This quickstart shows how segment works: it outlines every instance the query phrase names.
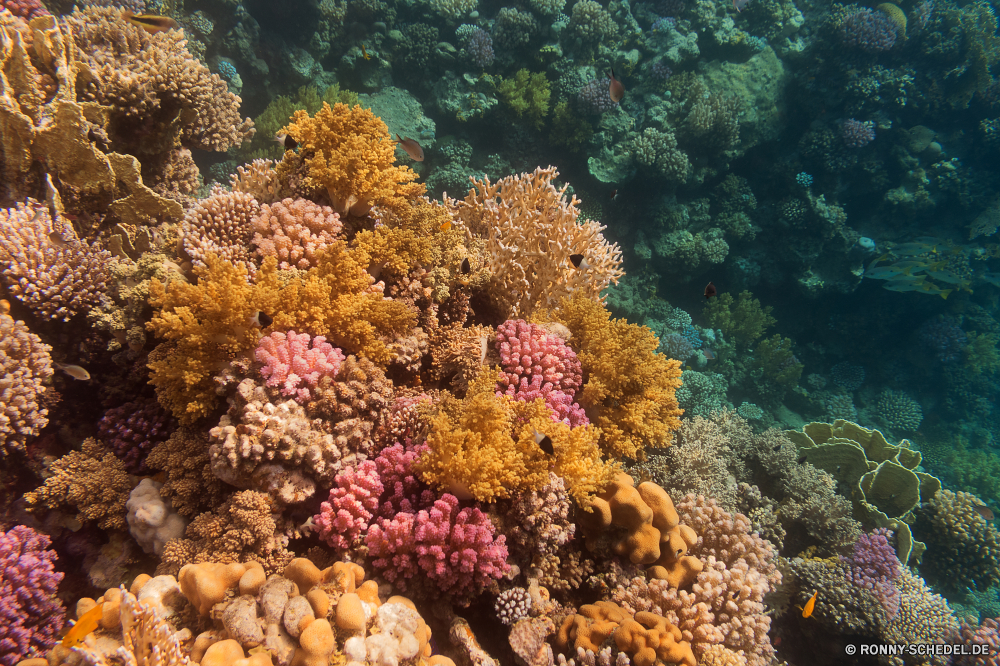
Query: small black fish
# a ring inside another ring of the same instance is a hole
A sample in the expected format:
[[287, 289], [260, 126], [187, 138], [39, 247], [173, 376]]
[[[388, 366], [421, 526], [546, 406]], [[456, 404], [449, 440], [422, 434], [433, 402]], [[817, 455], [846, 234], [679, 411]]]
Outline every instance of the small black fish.
[[705, 288], [704, 295], [706, 299], [709, 299], [717, 294], [716, 288], [713, 282], [709, 282]]
[[294, 150], [298, 147], [298, 143], [290, 135], [278, 133], [275, 137], [275, 142], [285, 150]]
[[612, 200], [616, 200], [618, 196], [618, 191], [619, 190], [615, 189], [611, 191], [610, 198]]
[[464, 258], [462, 262], [461, 267], [461, 272], [464, 274], [468, 274], [471, 270], [471, 266], [468, 258]]
[[273, 323], [273, 318], [262, 311], [256, 311], [251, 317], [249, 321], [250, 324], [261, 328], [265, 328], [269, 326]]
[[798, 464], [804, 464], [807, 460], [807, 456], [803, 455], [798, 460]]
[[773, 451], [777, 452], [778, 451], [781, 449], [782, 445], [780, 444], [777, 445], [773, 447]]
[[580, 269], [588, 269], [590, 266], [586, 260], [583, 254], [570, 254], [570, 260], [574, 267]]
[[548, 455], [554, 455], [554, 449], [552, 439], [547, 435], [538, 431], [533, 428], [533, 434], [536, 442], [541, 450]]

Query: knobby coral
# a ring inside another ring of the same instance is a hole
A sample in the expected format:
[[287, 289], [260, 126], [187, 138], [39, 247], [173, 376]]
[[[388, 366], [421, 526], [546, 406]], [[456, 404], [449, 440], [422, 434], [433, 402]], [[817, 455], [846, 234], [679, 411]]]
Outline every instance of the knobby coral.
[[46, 390], [45, 382], [53, 375], [50, 355], [51, 347], [45, 344], [20, 321], [16, 321], [5, 313], [0, 313], [0, 406], [0, 452], [5, 453], [9, 450], [23, 449], [27, 438], [38, 434], [48, 422], [46, 409], [39, 402]]
[[55, 552], [49, 549], [50, 541], [47, 536], [36, 533], [33, 529], [19, 525], [5, 533], [0, 533], [0, 651], [0, 662], [5, 666], [12, 666], [25, 657], [42, 654], [53, 646], [65, 620], [65, 610], [56, 595], [57, 587], [63, 577], [63, 573], [56, 571], [54, 565], [57, 558]]

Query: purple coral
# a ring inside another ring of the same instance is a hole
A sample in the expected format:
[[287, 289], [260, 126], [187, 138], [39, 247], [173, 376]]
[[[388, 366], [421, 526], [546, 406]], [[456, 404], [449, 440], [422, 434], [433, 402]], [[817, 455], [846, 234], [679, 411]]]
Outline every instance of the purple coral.
[[595, 79], [587, 83], [578, 91], [577, 96], [578, 101], [584, 110], [591, 113], [600, 114], [613, 110], [617, 105], [610, 97], [609, 80], [605, 79]]
[[379, 505], [379, 499], [384, 489], [375, 462], [367, 460], [360, 463], [356, 470], [350, 466], [338, 474], [335, 479], [336, 487], [330, 490], [328, 501], [322, 503], [320, 513], [312, 517], [318, 529], [320, 538], [332, 548], [343, 550], [348, 549], [357, 538], [368, 529], [369, 523]]
[[474, 63], [479, 67], [484, 68], [490, 66], [494, 60], [493, 40], [487, 32], [477, 27], [472, 32], [466, 50], [471, 57]]
[[176, 426], [176, 420], [163, 408], [155, 398], [128, 402], [120, 406], [106, 411], [98, 425], [99, 439], [111, 445], [116, 456], [125, 463], [127, 471], [132, 474], [141, 475], [149, 471], [145, 464], [145, 459], [150, 450], [157, 444], [167, 439]]
[[665, 60], [661, 58], [653, 62], [650, 72], [653, 78], [662, 81], [669, 79], [672, 74], [672, 69], [667, 64]]
[[55, 570], [56, 553], [48, 548], [51, 542], [47, 536], [36, 533], [33, 529], [23, 526], [17, 526], [0, 536], [0, 665], [12, 666], [22, 659], [32, 656], [39, 656], [52, 648], [65, 621], [65, 609], [55, 594], [64, 574]]
[[574, 351], [559, 337], [549, 333], [542, 327], [522, 320], [508, 320], [497, 328], [497, 346], [500, 353], [502, 370], [501, 389], [497, 394], [505, 394], [523, 401], [531, 401], [542, 397], [554, 412], [553, 419], [575, 426], [589, 422], [581, 407], [573, 402], [573, 397], [582, 383], [582, 367]]
[[888, 529], [880, 528], [868, 534], [862, 534], [854, 546], [851, 556], [847, 557], [841, 556], [841, 563], [847, 568], [847, 578], [856, 586], [866, 589], [876, 597], [886, 611], [890, 620], [895, 616], [899, 609], [901, 594], [893, 582], [900, 576], [899, 561], [894, 548], [888, 542], [892, 534]]
[[922, 345], [932, 351], [941, 363], [948, 364], [958, 361], [962, 356], [962, 351], [967, 343], [967, 336], [955, 318], [945, 315], [940, 315], [924, 322], [918, 330], [918, 337]]
[[307, 333], [297, 334], [293, 331], [275, 332], [261, 339], [255, 352], [255, 357], [263, 366], [259, 372], [267, 381], [267, 386], [276, 387], [280, 386], [282, 395], [295, 397], [298, 402], [304, 403], [310, 400], [312, 396], [311, 389], [316, 387], [321, 378], [336, 376], [345, 357], [341, 350], [330, 345], [322, 335], [311, 338]]
[[895, 45], [898, 34], [896, 25], [885, 13], [865, 7], [856, 9], [843, 20], [840, 27], [842, 40], [848, 46], [858, 48], [869, 53], [878, 53], [890, 50]]
[[506, 538], [502, 535], [496, 536], [496, 529], [487, 516], [477, 508], [458, 509], [458, 498], [446, 493], [428, 509], [415, 513], [401, 512], [391, 520], [381, 519], [369, 529], [366, 539], [373, 565], [385, 578], [405, 591], [417, 576], [425, 577], [436, 585], [439, 592], [463, 604], [482, 591], [489, 582], [508, 573]]
[[0, 0], [0, 8], [6, 9], [16, 16], [26, 20], [30, 20], [37, 17], [51, 15], [39, 0]]
[[846, 147], [851, 148], [862, 148], [875, 139], [875, 123], [872, 121], [859, 121], [853, 118], [843, 121], [841, 128], [841, 136]]

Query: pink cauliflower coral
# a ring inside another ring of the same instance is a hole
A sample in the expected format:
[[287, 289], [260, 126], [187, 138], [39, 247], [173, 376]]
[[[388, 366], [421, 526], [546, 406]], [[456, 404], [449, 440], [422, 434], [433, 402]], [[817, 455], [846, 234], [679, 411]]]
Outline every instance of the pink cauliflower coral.
[[553, 412], [553, 420], [562, 421], [573, 427], [589, 423], [582, 408], [572, 400], [582, 383], [582, 367], [574, 351], [559, 336], [548, 333], [543, 327], [521, 320], [508, 320], [497, 328], [497, 345], [500, 353], [503, 377], [499, 394], [506, 394], [524, 402], [542, 398]]
[[280, 202], [262, 205], [259, 213], [252, 221], [254, 234], [252, 242], [259, 257], [276, 256], [281, 269], [298, 268], [304, 270], [316, 265], [317, 256], [320, 251], [335, 240], [343, 226], [338, 214], [329, 206], [321, 206], [305, 199], [294, 199], [286, 198]]
[[381, 519], [369, 529], [366, 539], [373, 565], [390, 581], [404, 591], [420, 573], [436, 584], [439, 591], [460, 603], [466, 603], [492, 580], [509, 572], [508, 555], [504, 535], [496, 536], [496, 530], [488, 517], [477, 508], [458, 509], [458, 498], [446, 493], [427, 510], [422, 510], [415, 514], [407, 512], [398, 513], [392, 520]]
[[385, 490], [379, 513], [383, 518], [391, 518], [401, 512], [414, 513], [433, 504], [437, 496], [426, 485], [418, 479], [412, 469], [413, 464], [427, 448], [427, 444], [405, 447], [397, 443], [382, 450], [374, 461]]
[[276, 387], [280, 386], [282, 395], [293, 396], [300, 403], [306, 403], [312, 396], [310, 389], [316, 387], [320, 379], [327, 376], [332, 377], [336, 376], [345, 357], [341, 350], [330, 345], [323, 336], [312, 337], [310, 346], [310, 337], [307, 333], [297, 334], [293, 331], [275, 332], [261, 339], [255, 351], [255, 359], [264, 365], [259, 372], [266, 380], [266, 386]]
[[378, 507], [383, 488], [375, 462], [367, 460], [361, 463], [356, 470], [350, 466], [335, 477], [337, 487], [330, 490], [329, 500], [321, 504], [321, 512], [313, 517], [314, 523], [318, 529], [320, 538], [332, 548], [346, 550], [369, 526], [368, 522], [373, 516]]

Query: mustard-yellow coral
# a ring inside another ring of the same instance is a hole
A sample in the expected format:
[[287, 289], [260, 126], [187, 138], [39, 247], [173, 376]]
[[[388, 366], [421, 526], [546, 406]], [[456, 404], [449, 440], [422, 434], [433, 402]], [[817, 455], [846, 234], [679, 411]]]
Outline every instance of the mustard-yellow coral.
[[[395, 142], [391, 139], [386, 124], [368, 109], [337, 103], [332, 106], [325, 102], [313, 118], [304, 110], [295, 111], [290, 124], [284, 130], [297, 141], [306, 170], [305, 186], [327, 192], [334, 209], [343, 214], [365, 215], [374, 205], [400, 208], [405, 202], [423, 194], [424, 185], [412, 182], [418, 177], [409, 167], [395, 165]], [[289, 151], [284, 162], [291, 163], [299, 158]]]
[[681, 384], [681, 363], [655, 352], [659, 342], [649, 328], [630, 324], [622, 319], [613, 319], [602, 303], [577, 293], [570, 299], [564, 299], [554, 316], [571, 330], [570, 345], [575, 349], [582, 365], [586, 382], [576, 399], [602, 433], [600, 444], [603, 452], [615, 458], [626, 457], [644, 459], [644, 448], [670, 446], [673, 432], [680, 427], [681, 411], [674, 393]]
[[204, 268], [196, 268], [198, 285], [175, 281], [166, 286], [154, 279], [150, 288], [150, 303], [158, 310], [147, 326], [166, 341], [150, 354], [151, 383], [156, 386], [158, 398], [185, 425], [209, 414], [218, 400], [211, 377], [231, 359], [252, 349], [261, 333], [249, 325], [250, 317], [259, 310], [273, 316], [272, 331], [293, 331], [326, 336], [330, 343], [349, 353], [361, 354], [377, 364], [386, 364], [391, 358], [383, 336], [391, 337], [409, 330], [415, 323], [415, 315], [405, 303], [385, 299], [365, 270], [370, 260], [365, 252], [351, 250], [341, 240], [325, 248], [315, 267], [297, 277], [282, 280], [274, 258], [266, 259], [253, 285], [247, 282], [246, 269], [210, 255]]
[[[504, 395], [495, 395], [501, 371], [490, 368], [481, 372], [471, 383], [465, 400], [445, 400], [440, 411], [431, 418], [427, 442], [429, 449], [417, 463], [416, 468], [427, 482], [437, 485], [460, 496], [489, 501], [510, 496], [511, 492], [537, 489], [548, 483], [548, 469], [565, 478], [569, 493], [582, 504], [610, 482], [619, 467], [601, 460], [597, 442], [600, 432], [590, 425], [571, 428], [563, 423], [553, 421], [543, 399], [523, 403]], [[552, 438], [554, 453], [551, 457], [540, 449], [534, 437], [535, 430]]]

